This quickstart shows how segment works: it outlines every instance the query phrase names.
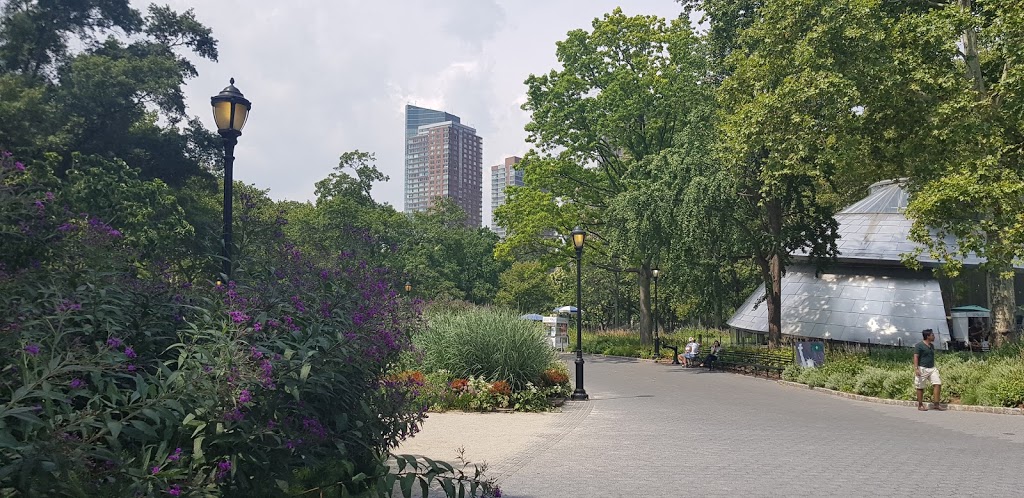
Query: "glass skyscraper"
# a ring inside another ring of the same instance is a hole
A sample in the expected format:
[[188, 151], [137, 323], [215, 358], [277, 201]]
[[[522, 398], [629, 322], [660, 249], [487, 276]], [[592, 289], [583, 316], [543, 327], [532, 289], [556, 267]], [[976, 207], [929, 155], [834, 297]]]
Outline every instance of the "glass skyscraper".
[[443, 111], [439, 111], [410, 105], [406, 105], [405, 136], [406, 140], [417, 135], [419, 126], [434, 124], [449, 121], [456, 123], [460, 123], [460, 118], [456, 116]]
[[491, 167], [491, 211], [492, 215], [491, 226], [492, 231], [498, 234], [500, 238], [504, 239], [506, 232], [505, 228], [500, 226], [495, 222], [493, 213], [497, 208], [505, 203], [506, 197], [505, 188], [509, 186], [523, 186], [523, 170], [514, 168], [521, 161], [520, 157], [512, 156], [505, 159], [503, 164], [496, 165]]
[[438, 198], [450, 198], [465, 211], [467, 227], [480, 227], [482, 222], [482, 138], [477, 135], [475, 129], [461, 124], [460, 118], [449, 113], [406, 105], [405, 182], [404, 212], [409, 213], [429, 210]]

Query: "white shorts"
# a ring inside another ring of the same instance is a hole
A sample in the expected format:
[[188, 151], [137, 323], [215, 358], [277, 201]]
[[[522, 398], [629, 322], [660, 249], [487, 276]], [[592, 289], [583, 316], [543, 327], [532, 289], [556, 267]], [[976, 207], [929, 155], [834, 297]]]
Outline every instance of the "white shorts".
[[915, 374], [914, 379], [914, 385], [915, 389], [923, 389], [926, 383], [932, 385], [941, 385], [941, 379], [937, 368], [932, 368], [920, 367], [919, 370], [920, 374]]

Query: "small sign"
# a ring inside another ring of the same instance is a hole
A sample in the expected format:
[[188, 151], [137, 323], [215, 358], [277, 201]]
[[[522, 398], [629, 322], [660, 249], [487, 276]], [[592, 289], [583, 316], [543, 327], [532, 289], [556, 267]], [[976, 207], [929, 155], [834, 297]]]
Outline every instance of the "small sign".
[[823, 366], [825, 361], [825, 346], [823, 342], [818, 341], [816, 342], [799, 342], [794, 345], [795, 349], [794, 356], [799, 366], [809, 368], [817, 368]]

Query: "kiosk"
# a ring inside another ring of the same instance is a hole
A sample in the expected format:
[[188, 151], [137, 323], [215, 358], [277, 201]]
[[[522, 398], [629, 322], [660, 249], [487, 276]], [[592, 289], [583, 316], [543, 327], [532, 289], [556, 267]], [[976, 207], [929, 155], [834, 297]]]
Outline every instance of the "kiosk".
[[553, 348], [563, 351], [567, 348], [569, 343], [568, 336], [568, 318], [559, 316], [545, 316], [542, 321], [549, 340]]
[[971, 305], [951, 308], [952, 340], [961, 344], [965, 347], [969, 347], [971, 340], [970, 333], [973, 329], [981, 332], [989, 330], [990, 326], [991, 314], [989, 310], [980, 306]]

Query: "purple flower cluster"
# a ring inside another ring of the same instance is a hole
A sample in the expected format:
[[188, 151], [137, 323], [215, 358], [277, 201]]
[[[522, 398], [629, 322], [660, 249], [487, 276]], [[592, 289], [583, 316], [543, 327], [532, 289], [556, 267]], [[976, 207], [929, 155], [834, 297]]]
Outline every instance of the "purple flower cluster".
[[231, 311], [228, 313], [231, 319], [235, 323], [244, 323], [249, 321], [250, 317], [243, 312], [235, 310], [237, 311]]
[[275, 387], [273, 380], [273, 363], [268, 359], [264, 359], [260, 362], [261, 378], [261, 383], [264, 388], [271, 389]]
[[67, 300], [65, 300], [57, 305], [56, 310], [59, 313], [64, 313], [74, 311], [80, 311], [82, 308], [82, 304]]
[[121, 237], [122, 233], [118, 230], [113, 228], [109, 225], [101, 220], [93, 217], [94, 218], [89, 218], [88, 223], [94, 232], [105, 234], [115, 238]]
[[167, 491], [168, 495], [173, 496], [180, 496], [182, 492], [182, 490], [179, 484], [175, 484], [168, 488]]
[[167, 460], [173, 462], [177, 461], [181, 458], [182, 452], [182, 448], [178, 447], [177, 447], [173, 453], [169, 455], [168, 454]]
[[80, 389], [84, 388], [87, 384], [84, 380], [77, 378], [73, 378], [69, 384], [70, 389]]
[[111, 348], [118, 348], [122, 346], [123, 342], [120, 338], [116, 337], [111, 337], [106, 340], [106, 345]]
[[218, 466], [217, 479], [222, 479], [230, 473], [232, 466], [231, 462], [228, 460], [224, 460], [220, 462], [219, 461]]
[[314, 417], [304, 417], [302, 421], [302, 427], [305, 432], [318, 439], [323, 440], [327, 438], [328, 434], [326, 429], [319, 420]]
[[37, 356], [40, 352], [40, 347], [38, 344], [30, 343], [25, 345], [23, 349], [25, 352], [31, 356]]
[[250, 391], [246, 389], [243, 389], [238, 396], [238, 400], [239, 404], [246, 405], [252, 402], [252, 395]]

